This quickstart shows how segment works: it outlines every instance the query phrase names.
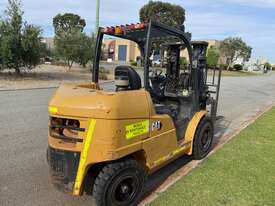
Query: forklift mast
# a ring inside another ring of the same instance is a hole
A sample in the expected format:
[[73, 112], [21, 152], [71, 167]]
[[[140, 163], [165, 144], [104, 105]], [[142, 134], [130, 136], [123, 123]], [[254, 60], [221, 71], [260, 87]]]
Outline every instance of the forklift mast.
[[192, 41], [193, 53], [193, 67], [196, 68], [197, 68], [198, 88], [199, 92], [199, 100], [201, 108], [204, 109], [206, 108], [207, 92], [207, 85], [206, 87], [207, 81], [207, 62], [206, 55], [208, 46], [208, 42], [202, 42], [204, 41], [198, 42], [200, 41], [194, 41], [193, 43]]
[[[214, 122], [216, 118], [218, 102], [219, 98], [219, 94], [221, 78], [221, 69], [218, 70], [218, 74], [216, 77], [216, 68], [214, 68], [212, 78], [208, 78], [208, 71], [207, 60], [206, 55], [207, 57], [208, 42], [200, 41], [194, 41], [192, 42], [193, 54], [193, 67], [196, 67], [197, 69], [198, 82], [199, 98], [201, 109], [206, 109], [207, 104], [211, 104], [211, 112], [210, 114]], [[210, 94], [216, 94], [216, 95], [213, 99]]]

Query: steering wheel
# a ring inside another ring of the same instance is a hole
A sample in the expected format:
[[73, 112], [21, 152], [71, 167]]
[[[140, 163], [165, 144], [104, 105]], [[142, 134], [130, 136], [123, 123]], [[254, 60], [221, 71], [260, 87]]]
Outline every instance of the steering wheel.
[[153, 75], [150, 75], [151, 87], [151, 92], [150, 92], [156, 99], [160, 99], [164, 97], [164, 91], [166, 78], [163, 74], [162, 76], [163, 70], [158, 68], [156, 69], [148, 71]]
[[156, 68], [153, 72], [156, 77], [157, 77], [161, 76], [163, 72], [162, 69], [157, 68], [157, 70]]

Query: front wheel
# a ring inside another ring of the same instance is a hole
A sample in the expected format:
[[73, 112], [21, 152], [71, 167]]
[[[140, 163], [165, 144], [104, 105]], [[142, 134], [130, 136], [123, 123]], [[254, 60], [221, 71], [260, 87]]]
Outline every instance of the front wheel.
[[146, 173], [142, 167], [134, 160], [130, 159], [131, 160], [124, 160], [117, 162], [108, 164], [104, 167], [96, 178], [94, 187], [93, 191], [93, 195], [95, 199], [98, 206], [120, 206], [137, 205], [142, 194], [146, 178]]
[[208, 155], [211, 150], [213, 141], [214, 133], [214, 128], [212, 120], [208, 117], [204, 117], [200, 123], [195, 134], [195, 136], [193, 144], [193, 158], [196, 160], [200, 160], [204, 158]]

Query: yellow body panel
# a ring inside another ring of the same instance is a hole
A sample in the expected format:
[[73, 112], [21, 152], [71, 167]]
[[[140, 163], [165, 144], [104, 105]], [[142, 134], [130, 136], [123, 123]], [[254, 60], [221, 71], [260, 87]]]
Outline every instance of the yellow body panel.
[[202, 118], [204, 118], [207, 114], [207, 112], [205, 111], [202, 111], [198, 112], [194, 115], [192, 119], [189, 123], [186, 131], [185, 138], [185, 142], [192, 142], [191, 147], [189, 149], [188, 153], [186, 154], [191, 155], [192, 155], [193, 142], [193, 138], [194, 139], [197, 128]]
[[[172, 118], [167, 115], [159, 115], [155, 113], [155, 110], [149, 93], [143, 89], [135, 91], [109, 92], [98, 90], [88, 85], [64, 85], [59, 88], [53, 97], [49, 104], [49, 111], [51, 116], [79, 120], [81, 128], [85, 128], [85, 132], [78, 132], [79, 138], [83, 139], [83, 142], [72, 143], [57, 139], [50, 136], [48, 142], [50, 147], [63, 150], [81, 152], [80, 160], [73, 192], [76, 195], [80, 195], [86, 173], [90, 167], [98, 163], [116, 160], [133, 154], [137, 154], [138, 161], [142, 163], [145, 168], [150, 173], [163, 166], [175, 158], [184, 154], [192, 155], [192, 145], [197, 126], [202, 118], [206, 115], [206, 111], [201, 111], [196, 113], [188, 125], [184, 140], [179, 143], [177, 140], [175, 127]], [[157, 122], [161, 122], [161, 128], [157, 129], [153, 129], [153, 124]]]

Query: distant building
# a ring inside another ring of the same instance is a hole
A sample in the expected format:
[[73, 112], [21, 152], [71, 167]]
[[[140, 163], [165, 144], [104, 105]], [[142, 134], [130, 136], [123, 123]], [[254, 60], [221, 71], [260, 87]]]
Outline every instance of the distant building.
[[125, 62], [136, 61], [137, 59], [141, 54], [137, 44], [132, 41], [127, 40], [123, 39], [104, 39], [103, 42], [104, 45], [103, 48], [105, 55], [106, 56], [108, 61], [116, 61]]
[[[116, 39], [110, 38], [112, 39], [104, 39], [103, 42], [103, 48], [105, 55], [104, 55], [106, 60], [111, 61], [128, 62], [133, 61], [137, 61], [137, 60], [141, 55], [140, 51], [137, 44], [132, 41], [127, 40], [123, 39]], [[217, 40], [204, 40], [202, 41], [207, 41], [209, 44], [209, 48], [212, 46], [219, 48], [221, 42]], [[187, 50], [183, 50], [181, 53], [181, 57], [186, 57], [188, 60], [188, 55]]]
[[41, 42], [46, 44], [46, 47], [49, 49], [54, 49], [55, 45], [54, 47], [54, 38], [52, 37], [45, 37], [43, 38], [42, 38]]
[[261, 57], [257, 59], [254, 59], [256, 58], [249, 60], [251, 61], [246, 62], [244, 66], [244, 69], [250, 71], [257, 71], [264, 70], [264, 66], [266, 62], [267, 64], [268, 60], [268, 59]]

